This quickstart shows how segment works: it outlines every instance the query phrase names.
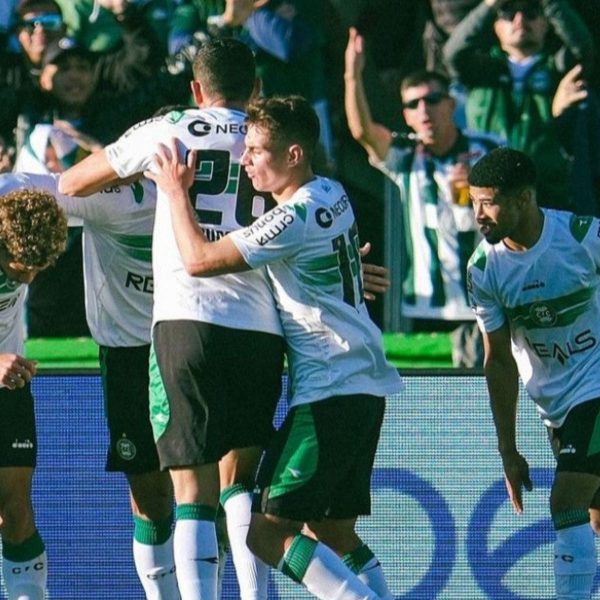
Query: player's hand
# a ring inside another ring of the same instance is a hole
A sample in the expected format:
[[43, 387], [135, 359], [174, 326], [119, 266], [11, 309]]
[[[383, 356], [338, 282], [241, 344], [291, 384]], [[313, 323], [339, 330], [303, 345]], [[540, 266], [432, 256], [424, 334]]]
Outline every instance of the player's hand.
[[187, 196], [187, 192], [194, 182], [196, 151], [189, 151], [187, 155], [187, 159], [184, 161], [179, 158], [177, 147], [177, 140], [172, 138], [168, 146], [160, 143], [154, 158], [153, 165], [153, 169], [144, 173], [147, 178], [153, 180], [170, 199], [178, 198], [184, 195]]
[[364, 42], [364, 38], [359, 34], [357, 29], [352, 26], [349, 30], [349, 37], [347, 46], [345, 52], [345, 75], [348, 77], [353, 77], [357, 78], [361, 77], [365, 65]]
[[[361, 261], [361, 265], [363, 277], [363, 295], [366, 300], [375, 300], [377, 294], [382, 294], [386, 292], [390, 285], [388, 277], [388, 270], [383, 266], [366, 263]], [[367, 256], [371, 249], [371, 244], [368, 242], [359, 249], [361, 258]]]
[[98, 3], [106, 9], [110, 11], [115, 15], [119, 15], [123, 14], [129, 3], [129, 0], [98, 0]]
[[533, 489], [533, 485], [529, 475], [529, 467], [527, 462], [523, 456], [518, 453], [503, 456], [503, 466], [507, 491], [511, 502], [515, 511], [519, 514], [523, 512], [523, 504], [522, 491], [524, 487], [529, 492]]
[[10, 389], [21, 388], [25, 386], [27, 382], [31, 381], [37, 370], [37, 363], [26, 359], [16, 354], [2, 353], [0, 356], [0, 384]]

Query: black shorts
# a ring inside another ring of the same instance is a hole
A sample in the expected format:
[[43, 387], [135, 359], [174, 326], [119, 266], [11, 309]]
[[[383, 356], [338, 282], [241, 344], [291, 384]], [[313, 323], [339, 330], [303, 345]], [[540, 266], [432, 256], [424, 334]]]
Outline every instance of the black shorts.
[[553, 451], [557, 461], [556, 472], [574, 472], [600, 475], [600, 398], [577, 405], [570, 410], [562, 426], [555, 429], [549, 429], [550, 438]]
[[257, 476], [258, 491], [254, 497], [253, 511], [303, 522], [326, 518], [337, 519], [350, 519], [362, 514], [370, 514], [370, 481], [385, 408], [385, 399], [368, 395], [350, 395], [334, 397], [292, 408], [266, 451]]
[[151, 472], [159, 469], [158, 456], [153, 436], [149, 413], [149, 361], [150, 345], [135, 347], [112, 348], [101, 346], [99, 350], [99, 359], [102, 378], [106, 416], [110, 437], [110, 445], [107, 453], [106, 470], [135, 474]]
[[11, 390], [4, 387], [0, 388], [0, 405], [2, 413], [2, 418], [0, 422], [0, 467], [36, 467], [37, 443], [34, 402], [29, 383], [22, 388]]
[[273, 434], [273, 417], [281, 392], [284, 343], [282, 337], [262, 332], [238, 330], [195, 321], [162, 321], [154, 326], [150, 375], [151, 419], [162, 468], [191, 466], [216, 462], [231, 449], [266, 445]]

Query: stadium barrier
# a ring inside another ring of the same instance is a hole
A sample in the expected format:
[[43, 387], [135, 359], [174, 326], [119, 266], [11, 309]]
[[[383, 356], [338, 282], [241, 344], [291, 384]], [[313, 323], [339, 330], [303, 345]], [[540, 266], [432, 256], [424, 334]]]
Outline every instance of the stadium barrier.
[[[515, 516], [507, 500], [483, 376], [449, 371], [406, 373], [404, 393], [390, 397], [373, 479], [373, 515], [360, 520], [359, 531], [379, 557], [397, 600], [542, 600], [553, 598], [551, 530], [547, 499], [554, 464], [542, 426], [531, 402], [523, 395], [519, 411], [519, 446], [531, 465], [534, 491], [525, 495], [525, 514]], [[104, 473], [106, 442], [100, 379], [97, 374], [43, 374], [35, 378], [33, 386], [38, 415], [39, 459], [34, 485], [34, 498], [39, 529], [46, 543], [49, 559], [49, 598], [63, 600], [141, 600], [143, 596], [131, 558], [132, 527], [125, 481], [121, 475]], [[269, 599], [298, 599], [311, 597], [278, 573], [271, 574]], [[222, 597], [226, 600], [239, 598], [231, 561], [227, 563]], [[277, 419], [281, 419], [286, 404], [282, 401]]]

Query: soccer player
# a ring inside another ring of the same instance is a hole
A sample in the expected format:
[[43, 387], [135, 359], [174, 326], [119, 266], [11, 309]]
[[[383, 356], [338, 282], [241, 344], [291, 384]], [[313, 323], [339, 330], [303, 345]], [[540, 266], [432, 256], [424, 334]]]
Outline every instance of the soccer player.
[[[267, 599], [267, 568], [250, 553], [245, 542], [250, 520], [251, 492], [258, 460], [273, 431], [272, 418], [280, 395], [284, 345], [280, 323], [264, 270], [203, 280], [187, 275], [175, 241], [167, 199], [159, 193], [153, 237], [154, 303], [151, 363], [151, 413], [161, 467], [170, 469], [177, 504], [174, 543], [177, 581], [182, 600], [215, 599], [217, 591], [217, 543], [214, 520], [220, 494], [225, 509], [230, 543], [243, 600]], [[144, 171], [151, 165], [158, 143], [178, 136], [191, 148], [197, 149], [198, 177], [193, 188], [194, 209], [212, 240], [250, 223], [268, 208], [268, 197], [255, 192], [239, 162], [244, 148], [245, 106], [257, 87], [254, 60], [250, 48], [235, 39], [213, 40], [202, 47], [195, 61], [192, 91], [199, 108], [176, 113], [136, 125], [118, 141], [86, 159], [61, 176], [61, 191], [71, 194], [83, 194], [99, 190], [116, 179]]]
[[522, 489], [532, 489], [527, 460], [519, 452], [516, 437], [516, 415], [519, 373], [549, 432], [557, 461], [550, 497], [550, 510], [556, 534], [554, 550], [554, 568], [557, 600], [589, 599], [596, 570], [596, 550], [590, 518], [598, 515], [596, 494], [600, 486], [600, 447], [597, 442], [600, 410], [600, 297], [600, 221], [591, 217], [580, 217], [567, 212], [539, 209], [536, 199], [536, 172], [532, 160], [522, 152], [502, 147], [491, 152], [475, 165], [469, 176], [470, 192], [477, 221], [484, 239], [472, 257], [468, 266], [470, 300], [483, 333], [485, 349], [485, 373], [509, 498], [516, 512], [521, 513], [524, 507]]
[[260, 99], [248, 106], [248, 129], [242, 162], [256, 190], [271, 193], [278, 205], [249, 226], [211, 243], [198, 223], [187, 189], [193, 190], [197, 165], [196, 151], [190, 151], [185, 160], [181, 140], [159, 148], [153, 170], [147, 174], [169, 198], [175, 236], [187, 274], [201, 278], [266, 266], [286, 339], [291, 391], [287, 418], [266, 450], [258, 475], [258, 488], [248, 540], [251, 548], [263, 560], [305, 586], [317, 598], [346, 600], [392, 598], [376, 558], [354, 531], [357, 517], [370, 512], [370, 477], [384, 412], [385, 395], [401, 390], [399, 374], [385, 361], [380, 332], [369, 318], [363, 299], [357, 227], [349, 200], [340, 183], [315, 175], [310, 167], [319, 135], [318, 116], [303, 97]]
[[169, 475], [160, 471], [149, 415], [148, 378], [153, 282], [151, 260], [151, 240], [156, 202], [156, 185], [145, 180], [109, 187], [89, 198], [76, 198], [57, 193], [58, 176], [21, 173], [0, 177], [0, 194], [7, 189], [42, 189], [53, 195], [69, 217], [83, 219], [84, 276], [87, 320], [94, 340], [98, 343], [106, 416], [110, 437], [106, 470], [123, 472], [128, 480], [134, 524], [133, 554], [137, 572], [148, 600], [178, 600], [172, 544], [172, 514], [173, 494]]
[[24, 338], [23, 331], [23, 310], [26, 287], [40, 271], [52, 264], [65, 249], [67, 230], [66, 217], [51, 195], [37, 191], [16, 191], [0, 196], [0, 403], [3, 415], [0, 427], [0, 508], [2, 548], [2, 574], [9, 600], [44, 600], [47, 578], [47, 560], [44, 544], [37, 530], [31, 498], [32, 477], [36, 463], [37, 445], [34, 404], [29, 383], [36, 372], [36, 363], [23, 357]]

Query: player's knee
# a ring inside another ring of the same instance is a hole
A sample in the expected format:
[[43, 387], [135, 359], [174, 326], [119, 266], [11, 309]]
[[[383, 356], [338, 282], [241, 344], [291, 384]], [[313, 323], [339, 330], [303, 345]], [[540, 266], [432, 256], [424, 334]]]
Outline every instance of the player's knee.
[[2, 538], [13, 543], [19, 543], [31, 536], [35, 528], [33, 511], [29, 498], [23, 498], [17, 494], [13, 497], [5, 498], [0, 507], [0, 515], [2, 519]]

